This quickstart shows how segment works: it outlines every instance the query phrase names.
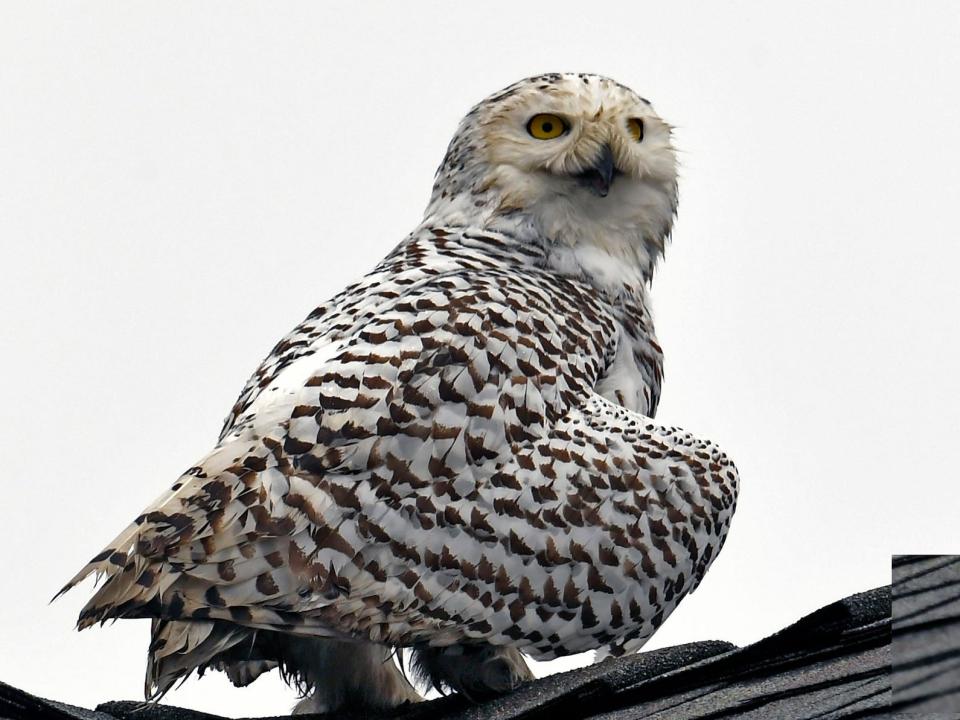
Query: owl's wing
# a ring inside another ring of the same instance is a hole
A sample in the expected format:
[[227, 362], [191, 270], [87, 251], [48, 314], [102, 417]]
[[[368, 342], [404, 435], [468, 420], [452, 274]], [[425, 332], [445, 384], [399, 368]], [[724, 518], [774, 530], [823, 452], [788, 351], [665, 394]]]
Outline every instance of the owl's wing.
[[[418, 287], [433, 280], [440, 274], [462, 272], [464, 268], [459, 254], [463, 249], [451, 239], [452, 248], [448, 248], [447, 232], [435, 229], [431, 232], [415, 232], [402, 242], [368, 274], [313, 310], [303, 321], [278, 342], [247, 381], [224, 422], [219, 439], [224, 442], [243, 434], [249, 429], [257, 413], [264, 408], [282, 408], [296, 395], [313, 372], [330, 359], [339, 344], [355, 336], [365, 325], [395, 304], [400, 296], [417, 292]], [[257, 425], [269, 424], [261, 417]]]
[[543, 658], [605, 644], [622, 649], [642, 641], [700, 577], [721, 544], [735, 499], [736, 477], [732, 464], [714, 447], [675, 430], [661, 428], [598, 397], [592, 390], [616, 349], [615, 324], [590, 287], [544, 274], [501, 271], [478, 263], [467, 272], [440, 273], [410, 284], [348, 338], [332, 342], [323, 362], [298, 368], [305, 376], [298, 390], [248, 404], [249, 423], [176, 483], [171, 494], [154, 505], [70, 583], [96, 571], [109, 577], [81, 614], [80, 627], [113, 617], [136, 616], [227, 620], [241, 625], [317, 635], [357, 636], [390, 644], [449, 643], [468, 637], [523, 646]]
[[[438, 645], [469, 638], [518, 647], [541, 660], [601, 647], [604, 653], [617, 655], [640, 648], [687, 593], [695, 588], [722, 547], [735, 506], [738, 480], [735, 466], [717, 447], [676, 428], [666, 428], [593, 394], [583, 404], [568, 411], [539, 438], [511, 445], [511, 456], [482, 474], [463, 475], [416, 490], [398, 487], [392, 476], [382, 509], [370, 511], [360, 532], [362, 567], [384, 568], [384, 578], [353, 584], [358, 611], [362, 602], [389, 609], [395, 618], [402, 607], [418, 640]], [[378, 552], [376, 539], [390, 539], [390, 552]]]
[[311, 372], [328, 360], [330, 351], [339, 342], [355, 333], [358, 327], [377, 314], [384, 303], [389, 303], [393, 298], [387, 280], [391, 274], [397, 275], [393, 282], [414, 282], [418, 279], [416, 269], [399, 267], [389, 257], [360, 281], [349, 286], [325, 303], [315, 308], [307, 317], [276, 344], [247, 381], [225, 420], [219, 437], [220, 443], [244, 432], [256, 411], [254, 405], [260, 399], [260, 406], [282, 406], [284, 399], [299, 391]]
[[[362, 491], [375, 513], [384, 503], [375, 495], [385, 473], [398, 474], [401, 466], [423, 478], [460, 475], [472, 483], [474, 473], [487, 474], [497, 458], [508, 459], [512, 443], [530, 442], [588, 390], [600, 371], [614, 324], [592, 300], [586, 321], [576, 303], [590, 300], [581, 287], [570, 297], [553, 297], [565, 288], [544, 287], [541, 280], [473, 266], [454, 273], [423, 272], [375, 284], [377, 316], [356, 312], [355, 326], [341, 320], [302, 348], [302, 354], [286, 363], [278, 352], [264, 365], [281, 369], [263, 374], [272, 380], [248, 399], [216, 449], [186, 473], [68, 583], [65, 590], [92, 573], [108, 579], [80, 614], [81, 628], [111, 617], [138, 615], [246, 620], [252, 625], [292, 624], [292, 619], [277, 621], [277, 612], [310, 612], [336, 598], [342, 563], [353, 561], [344, 533], [360, 533], [355, 494]], [[541, 390], [526, 387], [529, 373], [542, 375]], [[409, 501], [417, 500], [417, 488], [410, 488]]]
[[[335, 498], [349, 591], [318, 611], [332, 627], [391, 644], [449, 644], [468, 638], [521, 647], [543, 658], [601, 647], [614, 654], [637, 649], [702, 577], [722, 545], [734, 509], [738, 483], [735, 465], [714, 445], [675, 428], [664, 428], [601, 397], [594, 390], [617, 354], [616, 324], [593, 288], [549, 275], [475, 271], [470, 274], [439, 279], [386, 314], [319, 382], [320, 391], [290, 435], [303, 444], [300, 465], [313, 464], [323, 496]], [[324, 455], [309, 446], [316, 435]]]

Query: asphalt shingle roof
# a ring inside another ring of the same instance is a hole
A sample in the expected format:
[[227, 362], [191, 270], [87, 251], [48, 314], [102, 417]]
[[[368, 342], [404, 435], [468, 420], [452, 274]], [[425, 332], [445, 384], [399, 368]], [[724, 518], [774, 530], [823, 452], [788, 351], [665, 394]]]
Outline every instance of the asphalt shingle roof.
[[892, 709], [918, 718], [960, 718], [960, 556], [914, 556], [895, 556], [893, 560], [892, 677]]

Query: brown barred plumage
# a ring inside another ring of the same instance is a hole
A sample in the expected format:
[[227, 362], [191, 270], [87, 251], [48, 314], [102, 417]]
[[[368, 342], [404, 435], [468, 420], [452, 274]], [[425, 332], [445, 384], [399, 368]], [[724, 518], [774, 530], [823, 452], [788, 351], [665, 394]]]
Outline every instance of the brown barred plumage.
[[[517, 650], [542, 660], [596, 648], [615, 656], [639, 648], [702, 577], [723, 543], [736, 502], [737, 471], [720, 449], [681, 430], [654, 424], [663, 362], [647, 307], [647, 284], [667, 236], [676, 202], [675, 165], [667, 126], [632, 92], [601, 77], [572, 75], [533, 77], [484, 102], [465, 119], [442, 166], [425, 221], [368, 276], [318, 308], [277, 345], [243, 389], [213, 451], [188, 471], [66, 586], [93, 574], [107, 578], [80, 615], [79, 627], [118, 617], [155, 617], [147, 681], [147, 696], [156, 697], [195, 668], [218, 667], [243, 684], [278, 664], [316, 695], [302, 709], [327, 709], [348, 704], [384, 707], [417, 697], [386, 659], [390, 647], [414, 647], [425, 678], [474, 695], [503, 690], [529, 676]], [[540, 160], [517, 160], [546, 150], [510, 124], [535, 112], [557, 113], [577, 135]], [[635, 115], [645, 128], [639, 149], [617, 129]], [[341, 673], [327, 669], [335, 656]], [[589, 167], [600, 156], [609, 166]]]

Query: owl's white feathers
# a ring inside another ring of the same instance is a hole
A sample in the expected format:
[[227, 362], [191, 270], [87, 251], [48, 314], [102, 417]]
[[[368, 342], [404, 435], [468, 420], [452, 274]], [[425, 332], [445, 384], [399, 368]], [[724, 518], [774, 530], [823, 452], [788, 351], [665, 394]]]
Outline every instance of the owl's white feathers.
[[[589, 75], [548, 75], [522, 81], [479, 103], [461, 122], [438, 173], [424, 223], [500, 230], [527, 243], [550, 243], [549, 262], [564, 274], [585, 274], [593, 283], [617, 294], [625, 284], [640, 288], [649, 280], [669, 234], [677, 202], [677, 176], [675, 152], [670, 141], [670, 129], [646, 100], [610, 79]], [[576, 176], [590, 169], [606, 146], [612, 151], [618, 175], [604, 198], [584, 191]], [[526, 128], [531, 117], [547, 112], [568, 122], [569, 131], [552, 141], [532, 139]], [[636, 142], [626, 125], [629, 118], [643, 121], [643, 142]]]
[[[668, 236], [676, 203], [676, 168], [668, 130], [646, 101], [611, 80], [589, 75], [548, 75], [523, 81], [483, 101], [464, 119], [441, 166], [424, 221], [368, 276], [321, 306], [280, 342], [251, 378], [228, 417], [217, 446], [67, 585], [95, 572], [108, 578], [81, 613], [80, 627], [115, 617], [155, 617], [147, 693], [155, 696], [194, 668], [215, 667], [248, 681], [278, 662], [320, 687], [298, 638], [417, 647], [510, 647], [543, 659], [595, 648], [615, 655], [637, 649], [702, 577], [724, 541], [736, 500], [735, 467], [715, 445], [651, 421], [659, 396], [662, 360], [647, 305], [647, 285]], [[527, 123], [540, 112], [564, 119], [565, 134], [547, 141], [531, 137]], [[590, 191], [594, 168], [601, 156], [607, 164], [603, 195]], [[412, 698], [396, 677], [381, 682], [398, 684], [381, 705]], [[630, 135], [628, 120], [642, 120], [642, 138]]]

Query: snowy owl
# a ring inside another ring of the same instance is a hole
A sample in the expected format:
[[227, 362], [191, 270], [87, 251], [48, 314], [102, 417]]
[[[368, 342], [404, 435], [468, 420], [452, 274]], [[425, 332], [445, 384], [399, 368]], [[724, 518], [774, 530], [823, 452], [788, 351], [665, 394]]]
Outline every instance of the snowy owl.
[[738, 479], [734, 465], [716, 445], [655, 421], [663, 363], [649, 311], [648, 287], [671, 228], [677, 204], [676, 160], [669, 127], [643, 98], [611, 79], [589, 74], [549, 74], [522, 80], [480, 102], [463, 119], [440, 166], [423, 220], [372, 272], [317, 308], [275, 346], [244, 387], [213, 447], [68, 583], [64, 591], [90, 575], [106, 578], [78, 618], [80, 629], [113, 618], [153, 618], [146, 679], [147, 698], [156, 698], [194, 670], [221, 669], [238, 686], [277, 666], [305, 695], [297, 711], [391, 707], [420, 697], [389, 656], [404, 648], [423, 682], [478, 698], [504, 692], [531, 677], [523, 655], [545, 660], [597, 648], [599, 658], [636, 651], [702, 578], [724, 542], [735, 507]]

